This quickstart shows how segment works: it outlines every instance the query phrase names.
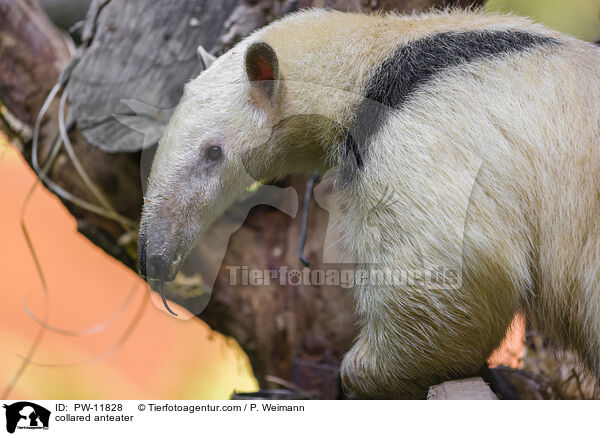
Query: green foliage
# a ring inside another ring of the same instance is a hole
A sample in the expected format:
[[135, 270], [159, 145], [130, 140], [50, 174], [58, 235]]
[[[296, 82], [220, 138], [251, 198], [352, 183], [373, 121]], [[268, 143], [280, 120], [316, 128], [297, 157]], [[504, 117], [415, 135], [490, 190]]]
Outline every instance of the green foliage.
[[584, 40], [595, 41], [600, 39], [600, 0], [488, 0], [485, 6], [486, 9], [491, 11], [514, 12], [519, 15], [532, 17], [537, 21], [557, 30], [570, 34]]

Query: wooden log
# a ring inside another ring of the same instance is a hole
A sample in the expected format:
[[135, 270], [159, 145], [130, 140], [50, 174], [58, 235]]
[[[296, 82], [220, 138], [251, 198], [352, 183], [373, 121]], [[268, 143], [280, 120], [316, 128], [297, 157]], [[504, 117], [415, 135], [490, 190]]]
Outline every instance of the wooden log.
[[441, 384], [430, 387], [427, 398], [429, 400], [496, 400], [498, 399], [481, 377], [476, 377], [472, 378], [445, 382]]

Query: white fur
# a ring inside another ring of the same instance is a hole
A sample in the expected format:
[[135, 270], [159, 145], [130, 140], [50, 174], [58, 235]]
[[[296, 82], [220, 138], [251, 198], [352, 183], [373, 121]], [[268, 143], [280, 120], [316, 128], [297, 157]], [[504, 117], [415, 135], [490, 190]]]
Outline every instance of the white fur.
[[[189, 85], [163, 139], [152, 172], [142, 224], [153, 240], [154, 250], [174, 256], [186, 252], [193, 242], [252, 180], [246, 174], [241, 155], [258, 149], [251, 170], [265, 179], [335, 167], [342, 157], [343, 131], [328, 124], [308, 126], [313, 135], [294, 125], [273, 139], [271, 132], [285, 119], [296, 114], [317, 114], [349, 129], [371, 71], [402, 44], [438, 32], [451, 30], [514, 29], [555, 37], [563, 46], [543, 47], [451, 68], [424, 86], [388, 120], [370, 145], [366, 165], [354, 182], [339, 188], [337, 194], [346, 216], [342, 224], [347, 248], [359, 261], [401, 270], [441, 266], [460, 267], [462, 283], [458, 288], [441, 290], [422, 285], [378, 287], [357, 285], [355, 293], [362, 328], [356, 343], [343, 361], [342, 374], [345, 387], [362, 397], [419, 397], [434, 383], [475, 373], [501, 341], [516, 311], [522, 311], [558, 345], [576, 350], [593, 374], [600, 375], [600, 213], [599, 180], [600, 58], [597, 48], [517, 17], [458, 11], [408, 16], [367, 16], [315, 10], [292, 15], [248, 37]], [[272, 106], [257, 97], [244, 72], [245, 49], [256, 41], [267, 41], [277, 53], [283, 82]], [[218, 171], [198, 171], [202, 147], [213, 140], [224, 145], [227, 160]], [[375, 212], [375, 220], [366, 218], [390, 186], [396, 201]]]

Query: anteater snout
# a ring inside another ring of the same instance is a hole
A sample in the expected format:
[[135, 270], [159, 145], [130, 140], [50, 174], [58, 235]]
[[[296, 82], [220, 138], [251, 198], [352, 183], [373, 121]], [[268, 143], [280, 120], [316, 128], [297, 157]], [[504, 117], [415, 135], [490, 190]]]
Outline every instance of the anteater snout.
[[148, 281], [159, 281], [164, 282], [174, 280], [174, 262], [160, 255], [154, 254], [147, 254], [145, 244], [139, 246], [139, 266], [140, 274]]

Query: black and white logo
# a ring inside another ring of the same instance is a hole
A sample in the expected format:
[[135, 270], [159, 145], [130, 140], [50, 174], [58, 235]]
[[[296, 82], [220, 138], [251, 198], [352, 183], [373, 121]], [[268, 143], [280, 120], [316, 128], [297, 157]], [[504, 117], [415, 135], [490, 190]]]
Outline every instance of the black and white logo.
[[43, 407], [31, 402], [22, 401], [7, 405], [2, 405], [6, 410], [6, 429], [10, 434], [14, 433], [16, 429], [20, 429], [30, 430], [41, 429], [48, 430], [49, 422], [51, 412]]

